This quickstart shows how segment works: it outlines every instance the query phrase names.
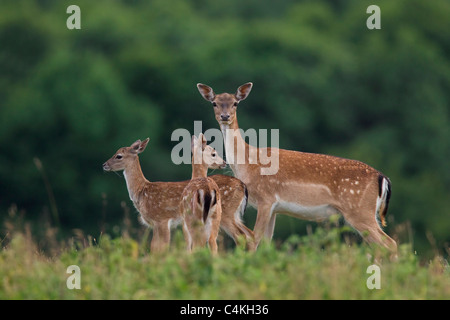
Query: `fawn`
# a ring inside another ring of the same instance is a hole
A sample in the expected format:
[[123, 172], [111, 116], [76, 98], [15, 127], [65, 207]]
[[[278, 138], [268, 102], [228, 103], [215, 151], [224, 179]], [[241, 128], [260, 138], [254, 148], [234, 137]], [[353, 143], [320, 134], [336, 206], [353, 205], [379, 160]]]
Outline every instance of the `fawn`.
[[192, 136], [192, 175], [191, 180], [182, 193], [182, 199], [180, 203], [180, 211], [184, 219], [183, 229], [187, 245], [188, 251], [198, 247], [203, 247], [207, 240], [212, 253], [217, 253], [217, 239], [222, 213], [222, 202], [218, 186], [212, 178], [207, 177], [208, 168], [214, 169], [226, 167], [226, 163], [216, 152], [212, 147], [208, 146], [205, 138], [201, 132], [199, 137]]
[[[146, 226], [153, 227], [153, 236], [151, 242], [151, 252], [157, 252], [163, 251], [170, 245], [170, 229], [183, 222], [179, 210], [179, 206], [182, 193], [189, 181], [169, 182], [150, 182], [143, 176], [138, 155], [144, 151], [149, 141], [149, 137], [145, 141], [137, 140], [129, 147], [121, 147], [103, 166], [103, 171], [119, 171], [123, 170], [129, 196], [135, 207], [140, 214], [139, 219]], [[248, 195], [245, 184], [240, 180], [230, 176], [222, 175], [214, 175], [210, 177], [218, 184], [220, 191], [220, 195], [225, 204], [222, 209], [221, 229], [231, 236], [237, 244], [244, 238], [249, 250], [255, 250], [253, 232], [243, 224], [241, 219], [246, 208]]]

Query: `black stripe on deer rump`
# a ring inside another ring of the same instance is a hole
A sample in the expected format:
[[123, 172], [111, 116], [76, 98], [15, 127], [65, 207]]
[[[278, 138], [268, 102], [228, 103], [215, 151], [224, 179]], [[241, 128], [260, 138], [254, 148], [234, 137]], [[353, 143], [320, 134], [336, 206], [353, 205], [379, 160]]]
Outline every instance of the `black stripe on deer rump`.
[[378, 192], [378, 196], [381, 197], [382, 195], [382, 183], [384, 176], [381, 174], [379, 174], [378, 177], [378, 188], [379, 186]]
[[208, 217], [209, 213], [209, 212], [213, 206], [217, 203], [217, 199], [216, 192], [217, 191], [209, 189], [207, 190], [202, 189], [197, 192], [197, 200], [201, 207], [203, 204], [203, 221], [205, 224]]

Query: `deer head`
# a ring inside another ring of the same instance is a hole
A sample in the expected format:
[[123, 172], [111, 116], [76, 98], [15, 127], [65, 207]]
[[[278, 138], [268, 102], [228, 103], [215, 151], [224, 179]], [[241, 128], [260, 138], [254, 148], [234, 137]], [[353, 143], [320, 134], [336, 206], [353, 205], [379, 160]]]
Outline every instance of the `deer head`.
[[213, 104], [216, 120], [221, 124], [230, 125], [236, 118], [236, 113], [237, 107], [240, 101], [246, 99], [250, 92], [253, 85], [250, 81], [238, 88], [235, 94], [224, 93], [216, 95], [211, 87], [200, 83], [197, 86], [198, 90], [205, 100], [209, 101]]
[[135, 141], [130, 147], [123, 147], [118, 150], [110, 159], [103, 164], [103, 171], [116, 171], [125, 170], [127, 166], [135, 160], [138, 154], [144, 151], [149, 141], [149, 137], [143, 141], [139, 140]]
[[199, 137], [193, 136], [192, 135], [191, 148], [193, 156], [192, 158], [193, 164], [202, 164], [208, 168], [213, 169], [222, 169], [226, 167], [226, 162], [218, 154], [215, 149], [208, 145], [206, 139], [202, 133], [200, 133]]

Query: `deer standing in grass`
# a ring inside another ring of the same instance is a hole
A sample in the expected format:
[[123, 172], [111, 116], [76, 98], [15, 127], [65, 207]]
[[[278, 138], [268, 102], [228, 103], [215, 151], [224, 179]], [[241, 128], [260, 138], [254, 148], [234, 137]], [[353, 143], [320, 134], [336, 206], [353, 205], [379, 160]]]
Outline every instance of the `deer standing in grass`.
[[[189, 180], [177, 182], [150, 182], [143, 175], [140, 164], [138, 154], [144, 151], [148, 143], [148, 138], [143, 141], [138, 140], [129, 147], [121, 147], [103, 166], [103, 171], [123, 171], [130, 198], [140, 215], [140, 220], [144, 225], [153, 227], [153, 234], [151, 245], [151, 252], [163, 251], [170, 245], [170, 229], [183, 221], [179, 209], [182, 192], [188, 184]], [[236, 178], [224, 175], [213, 175], [212, 177], [219, 187], [222, 200], [224, 204], [222, 210], [221, 228], [238, 243], [244, 238], [250, 251], [254, 249], [253, 232], [244, 225], [241, 219], [247, 204], [247, 190], [245, 184]]]
[[[276, 214], [284, 214], [306, 220], [321, 221], [336, 213], [342, 214], [346, 221], [361, 234], [366, 241], [380, 244], [394, 252], [397, 247], [396, 242], [383, 231], [380, 225], [385, 226], [385, 218], [391, 193], [391, 184], [389, 179], [379, 171], [359, 161], [340, 158], [328, 155], [301, 152], [272, 148], [257, 148], [247, 144], [240, 133], [236, 114], [238, 104], [248, 96], [252, 88], [252, 83], [246, 83], [238, 88], [235, 94], [224, 93], [216, 95], [211, 87], [203, 84], [197, 84], [198, 89], [203, 98], [212, 103], [216, 119], [223, 133], [226, 159], [236, 177], [245, 183], [249, 191], [249, 203], [257, 208], [257, 219], [253, 229], [257, 246], [263, 237], [272, 238], [275, 224]], [[278, 171], [269, 175], [260, 174], [265, 166], [260, 160], [275, 152]], [[240, 156], [246, 161], [238, 161]]]
[[207, 240], [212, 253], [217, 254], [217, 240], [222, 212], [222, 203], [219, 188], [214, 180], [206, 175], [209, 168], [213, 169], [226, 167], [226, 163], [216, 152], [213, 148], [207, 145], [206, 140], [201, 132], [198, 138], [193, 135], [192, 142], [192, 175], [191, 180], [182, 193], [182, 199], [180, 203], [180, 211], [184, 220], [183, 229], [187, 245], [188, 251], [192, 251], [192, 249], [204, 246]]

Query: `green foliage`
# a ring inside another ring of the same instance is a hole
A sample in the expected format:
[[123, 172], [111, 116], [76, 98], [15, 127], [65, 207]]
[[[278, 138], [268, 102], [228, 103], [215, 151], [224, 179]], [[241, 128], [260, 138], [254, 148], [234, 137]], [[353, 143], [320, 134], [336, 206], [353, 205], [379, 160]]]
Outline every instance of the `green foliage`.
[[[181, 180], [189, 177], [190, 166], [175, 166], [170, 160], [170, 151], [176, 143], [170, 140], [171, 131], [181, 127], [193, 130], [193, 120], [203, 120], [203, 130], [217, 127], [211, 108], [200, 96], [194, 86], [198, 82], [209, 84], [218, 92], [233, 91], [242, 83], [251, 81], [255, 84], [252, 93], [239, 107], [239, 122], [242, 128], [280, 128], [280, 147], [296, 150], [327, 153], [363, 161], [377, 168], [391, 178], [393, 190], [388, 216], [391, 234], [402, 222], [411, 221], [415, 248], [421, 253], [430, 254], [431, 250], [425, 235], [431, 232], [440, 248], [450, 241], [450, 171], [447, 166], [450, 155], [450, 39], [450, 6], [447, 0], [421, 1], [378, 1], [381, 11], [382, 29], [369, 31], [365, 25], [369, 1], [278, 1], [275, 7], [272, 1], [205, 0], [143, 1], [20, 1], [4, 0], [0, 6], [0, 210], [3, 214], [14, 205], [30, 222], [45, 218], [67, 230], [78, 228], [95, 235], [104, 227], [110, 230], [119, 223], [123, 210], [120, 203], [128, 200], [125, 183], [114, 174], [102, 174], [101, 166], [118, 148], [147, 137], [151, 139], [148, 150], [141, 157], [144, 174], [151, 180]], [[82, 14], [82, 30], [68, 30], [66, 9], [69, 4], [79, 4]], [[275, 238], [304, 230], [302, 223], [290, 221], [286, 228], [277, 225]], [[35, 158], [42, 163], [41, 170], [36, 165]]]
[[[219, 252], [218, 257], [213, 257], [207, 248], [188, 254], [184, 249], [184, 242], [175, 242], [168, 254], [153, 255], [143, 250], [135, 239], [127, 237], [113, 239], [106, 235], [80, 247], [76, 244], [60, 249], [60, 253], [49, 257], [39, 252], [30, 235], [18, 233], [14, 234], [9, 244], [0, 251], [0, 299], [210, 299], [424, 299], [448, 299], [450, 295], [450, 270], [447, 262], [438, 256], [424, 265], [420, 264], [417, 256], [412, 253], [409, 245], [401, 245], [397, 261], [390, 261], [386, 253], [364, 245], [347, 245], [339, 240], [340, 229], [320, 230], [307, 237], [292, 236], [278, 249], [272, 244], [265, 243], [253, 254], [240, 249]], [[78, 265], [81, 273], [81, 289], [69, 290], [66, 286], [67, 275], [66, 270], [69, 265]], [[374, 264], [380, 267], [381, 288], [369, 290], [365, 282], [373, 274], [366, 269]]]

